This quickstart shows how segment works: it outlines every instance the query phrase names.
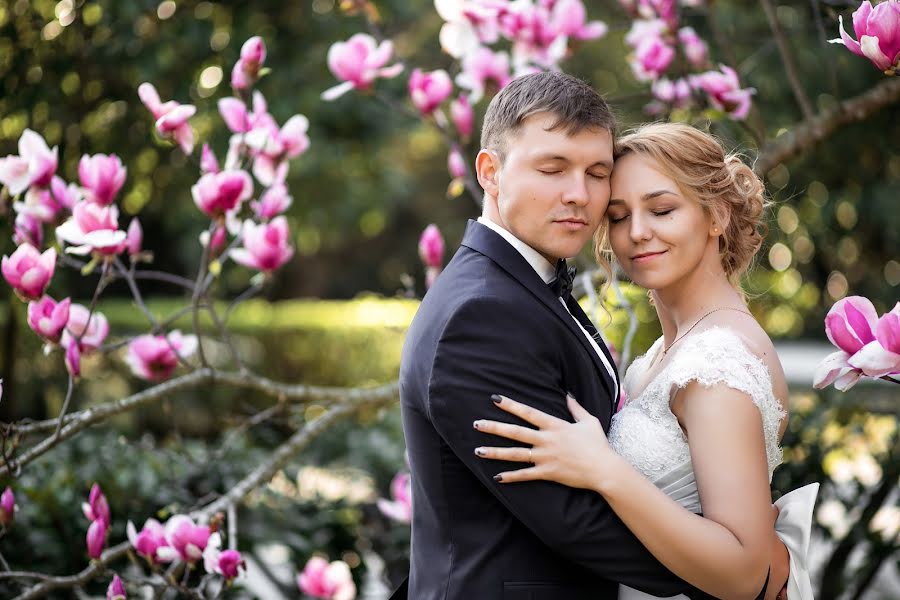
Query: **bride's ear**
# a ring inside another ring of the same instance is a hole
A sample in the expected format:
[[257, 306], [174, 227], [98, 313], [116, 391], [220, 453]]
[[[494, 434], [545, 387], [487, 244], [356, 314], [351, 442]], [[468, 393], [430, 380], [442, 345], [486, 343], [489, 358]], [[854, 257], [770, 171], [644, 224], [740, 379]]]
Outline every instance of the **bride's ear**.
[[730, 222], [730, 216], [725, 210], [717, 209], [713, 209], [711, 212], [711, 220], [709, 228], [709, 235], [713, 237], [721, 237], [727, 229]]
[[499, 173], [501, 165], [500, 159], [496, 152], [488, 149], [481, 149], [476, 158], [475, 165], [478, 182], [486, 193], [494, 197], [498, 196], [499, 180]]

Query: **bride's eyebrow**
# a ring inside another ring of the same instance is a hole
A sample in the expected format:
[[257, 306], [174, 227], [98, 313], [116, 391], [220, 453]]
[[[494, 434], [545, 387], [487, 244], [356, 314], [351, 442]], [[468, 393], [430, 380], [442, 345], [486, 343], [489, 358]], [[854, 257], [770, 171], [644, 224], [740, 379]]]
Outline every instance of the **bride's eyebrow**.
[[[647, 201], [663, 195], [671, 195], [678, 196], [675, 192], [665, 189], [661, 189], [643, 195], [641, 198], [643, 201]], [[611, 198], [609, 202], [610, 206], [618, 204], [624, 204], [624, 200], [616, 198]]]

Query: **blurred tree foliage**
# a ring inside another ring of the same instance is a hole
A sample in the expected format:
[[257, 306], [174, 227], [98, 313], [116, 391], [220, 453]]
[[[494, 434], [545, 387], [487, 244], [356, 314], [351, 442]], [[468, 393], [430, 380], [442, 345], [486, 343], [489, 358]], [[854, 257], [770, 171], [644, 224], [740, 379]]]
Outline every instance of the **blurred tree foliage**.
[[[120, 153], [130, 170], [124, 193], [125, 213], [140, 213], [158, 267], [189, 274], [197, 261], [200, 220], [189, 194], [198, 170], [178, 152], [153, 139], [152, 119], [135, 94], [140, 82], [153, 81], [163, 98], [196, 103], [200, 114], [192, 121], [200, 142], [209, 140], [221, 158], [229, 135], [215, 111], [216, 99], [229, 95], [229, 73], [242, 42], [253, 34], [265, 37], [273, 74], [260, 84], [279, 122], [298, 112], [310, 117], [312, 148], [292, 164], [289, 182], [295, 200], [289, 214], [299, 255], [269, 290], [270, 298], [305, 296], [348, 298], [365, 289], [392, 295], [400, 289], [403, 272], [420, 277], [415, 240], [427, 222], [438, 223], [452, 249], [460, 239], [466, 219], [478, 214], [471, 198], [446, 199], [445, 145], [434, 130], [370, 97], [354, 92], [330, 104], [319, 101], [319, 94], [335, 82], [324, 61], [330, 44], [365, 28], [362, 16], [344, 16], [335, 0], [241, 2], [70, 0], [0, 0], [0, 153], [16, 153], [15, 143], [24, 128], [32, 127], [61, 148], [61, 175], [75, 181], [78, 160], [83, 153]], [[843, 131], [798, 159], [772, 169], [767, 179], [774, 201], [769, 240], [751, 284], [773, 335], [821, 334], [821, 315], [834, 300], [847, 294], [866, 294], [883, 310], [895, 302], [900, 278], [898, 193], [900, 189], [900, 108], [895, 107]], [[729, 145], [755, 153], [754, 128], [773, 140], [801, 118], [763, 13], [755, 2], [711, 2], [711, 18], [695, 12], [686, 21], [707, 38], [727, 41], [712, 51], [714, 59], [735, 59], [744, 82], [757, 88], [755, 113], [746, 124], [714, 120], [711, 128]], [[824, 38], [837, 36], [835, 17], [857, 3], [792, 1], [778, 4], [777, 16], [795, 52], [802, 81], [818, 111], [869, 88], [883, 76], [867, 62], [838, 46], [823, 44], [816, 22], [822, 21]], [[590, 15], [610, 23], [610, 35], [580, 48], [564, 67], [591, 82], [611, 99], [625, 127], [649, 119], [642, 111], [650, 96], [629, 74], [622, 39], [629, 22], [615, 1], [591, 2]], [[395, 40], [397, 56], [411, 67], [446, 68], [452, 63], [436, 42], [441, 22], [429, 0], [385, 0], [377, 3], [385, 35]], [[235, 291], [247, 283], [249, 272], [227, 269], [226, 286]], [[65, 287], [87, 295], [92, 283], [66, 273]], [[405, 94], [405, 75], [378, 86], [401, 97]], [[6, 235], [2, 250], [12, 248]]]

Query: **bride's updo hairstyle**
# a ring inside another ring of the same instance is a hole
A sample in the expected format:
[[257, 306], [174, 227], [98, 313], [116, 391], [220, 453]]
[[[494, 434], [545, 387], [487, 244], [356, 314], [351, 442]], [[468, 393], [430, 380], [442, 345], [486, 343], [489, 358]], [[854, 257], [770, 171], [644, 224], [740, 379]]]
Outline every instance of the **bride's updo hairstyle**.
[[[768, 204], [763, 183], [737, 154], [726, 154], [720, 142], [712, 136], [693, 127], [676, 123], [655, 123], [644, 125], [616, 141], [615, 160], [632, 153], [649, 157], [654, 160], [665, 175], [675, 181], [680, 191], [686, 198], [695, 200], [708, 212], [723, 231], [719, 243], [721, 262], [731, 284], [740, 291], [740, 278], [746, 272], [759, 249], [768, 230], [763, 220], [764, 212]], [[608, 235], [608, 221], [604, 220], [595, 237], [595, 251], [598, 257], [610, 254]]]

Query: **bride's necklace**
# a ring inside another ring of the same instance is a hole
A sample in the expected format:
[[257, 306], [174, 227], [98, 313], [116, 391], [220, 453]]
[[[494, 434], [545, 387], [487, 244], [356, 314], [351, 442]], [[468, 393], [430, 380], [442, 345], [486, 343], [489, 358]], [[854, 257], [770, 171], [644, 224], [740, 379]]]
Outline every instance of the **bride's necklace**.
[[731, 310], [752, 316], [751, 312], [732, 307], [720, 307], [707, 312], [698, 319], [682, 334], [678, 336], [668, 346], [663, 349], [662, 355], [665, 356], [670, 349], [679, 341], [689, 334], [702, 320], [716, 312], [724, 310]]

